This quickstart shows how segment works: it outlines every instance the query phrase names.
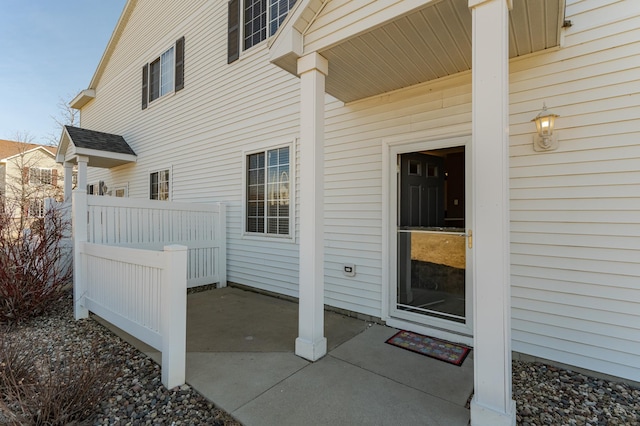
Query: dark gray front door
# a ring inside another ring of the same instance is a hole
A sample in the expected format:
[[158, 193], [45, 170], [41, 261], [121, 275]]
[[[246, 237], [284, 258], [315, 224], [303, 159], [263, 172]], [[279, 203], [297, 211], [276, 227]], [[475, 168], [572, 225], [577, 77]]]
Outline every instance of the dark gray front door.
[[400, 227], [444, 227], [444, 181], [443, 158], [431, 155], [416, 153], [410, 153], [400, 155], [401, 170], [400, 189]]

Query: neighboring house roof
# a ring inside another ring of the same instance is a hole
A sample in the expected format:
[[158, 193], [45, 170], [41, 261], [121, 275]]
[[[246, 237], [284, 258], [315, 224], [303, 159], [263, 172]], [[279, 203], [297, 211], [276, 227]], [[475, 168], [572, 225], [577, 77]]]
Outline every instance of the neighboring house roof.
[[4, 140], [0, 140], [0, 161], [3, 161], [11, 157], [34, 150], [41, 149], [46, 151], [53, 155], [57, 154], [57, 147], [51, 146], [47, 146], [35, 144], [14, 141]]
[[125, 140], [123, 136], [65, 125], [63, 130], [56, 159], [57, 162], [61, 163], [65, 161], [75, 161], [76, 156], [85, 156], [89, 157], [89, 161], [88, 165], [96, 167], [102, 167], [109, 168], [136, 161], [137, 157], [135, 153]]

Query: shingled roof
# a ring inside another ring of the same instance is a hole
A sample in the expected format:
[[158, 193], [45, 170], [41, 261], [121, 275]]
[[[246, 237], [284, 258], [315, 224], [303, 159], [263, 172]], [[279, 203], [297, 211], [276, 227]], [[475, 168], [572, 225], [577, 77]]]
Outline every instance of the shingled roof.
[[88, 166], [107, 168], [115, 167], [121, 165], [137, 161], [137, 156], [133, 150], [121, 135], [106, 133], [67, 125], [64, 127], [58, 148], [58, 152], [55, 160], [60, 163], [68, 161], [75, 163], [78, 156], [88, 157]]
[[135, 155], [134, 152], [121, 135], [118, 135], [90, 130], [66, 125], [65, 127], [76, 148], [83, 148], [116, 153]]

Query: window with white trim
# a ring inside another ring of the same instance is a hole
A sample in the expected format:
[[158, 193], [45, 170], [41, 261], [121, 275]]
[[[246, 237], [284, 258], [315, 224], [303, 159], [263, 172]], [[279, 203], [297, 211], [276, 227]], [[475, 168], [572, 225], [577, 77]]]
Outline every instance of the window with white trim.
[[150, 199], [155, 200], [169, 200], [170, 172], [169, 168], [164, 170], [161, 170], [150, 173]]
[[49, 168], [39, 168], [31, 167], [29, 170], [29, 181], [33, 184], [42, 184], [51, 185], [53, 182], [53, 169]]
[[29, 200], [28, 217], [36, 217], [40, 218], [44, 217], [45, 211], [45, 200], [40, 198], [36, 198]]
[[148, 64], [144, 64], [142, 72], [142, 109], [146, 109], [148, 104], [161, 97], [170, 93], [180, 91], [184, 86], [184, 55], [185, 39], [182, 37], [176, 41], [174, 45], [169, 48]]
[[291, 184], [290, 173], [290, 146], [249, 153], [246, 158], [246, 233], [272, 235], [281, 235], [285, 236], [290, 234], [290, 219], [291, 213], [290, 204], [290, 188]]
[[242, 50], [246, 50], [256, 45], [267, 38], [274, 35], [290, 10], [294, 5], [297, 0], [230, 0], [228, 7], [228, 64], [239, 58], [239, 45], [242, 45]]

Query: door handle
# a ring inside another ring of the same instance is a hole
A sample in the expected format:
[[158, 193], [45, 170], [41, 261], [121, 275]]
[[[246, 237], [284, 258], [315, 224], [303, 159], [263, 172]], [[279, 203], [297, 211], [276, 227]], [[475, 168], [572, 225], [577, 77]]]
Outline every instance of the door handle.
[[467, 244], [469, 249], [471, 249], [473, 246], [473, 236], [472, 231], [473, 230], [469, 229], [467, 235]]

